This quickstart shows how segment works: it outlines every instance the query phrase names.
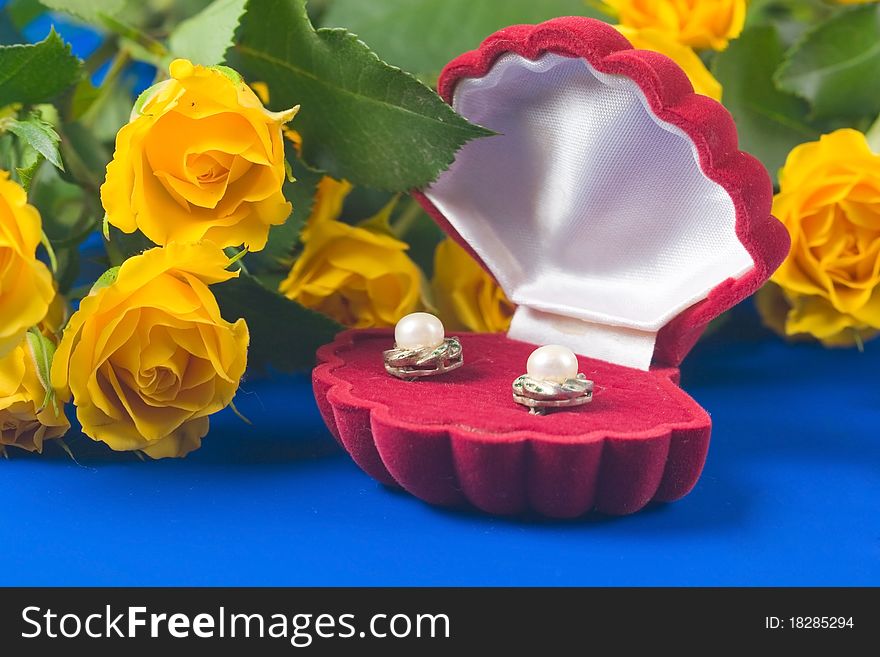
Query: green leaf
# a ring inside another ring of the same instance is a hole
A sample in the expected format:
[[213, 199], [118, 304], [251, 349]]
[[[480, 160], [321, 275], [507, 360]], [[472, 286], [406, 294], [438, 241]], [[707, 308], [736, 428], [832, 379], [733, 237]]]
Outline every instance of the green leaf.
[[215, 0], [201, 12], [182, 22], [174, 29], [169, 38], [169, 47], [174, 56], [188, 59], [197, 64], [214, 65], [222, 62], [226, 52], [232, 44], [235, 31], [243, 14], [247, 0]]
[[413, 73], [428, 77], [435, 77], [447, 62], [456, 56], [479, 45], [482, 40], [497, 30], [514, 24], [537, 23], [559, 16], [584, 15], [601, 18], [602, 14], [582, 0], [484, 0], [467, 0], [333, 0], [323, 20], [323, 25], [345, 27], [371, 46], [382, 59]]
[[116, 14], [123, 8], [126, 0], [41, 0], [42, 4], [51, 9], [71, 14], [93, 24], [101, 24], [103, 16], [112, 16]]
[[98, 200], [79, 185], [68, 182], [62, 178], [58, 169], [50, 166], [42, 166], [35, 172], [28, 194], [29, 202], [39, 209], [42, 219], [44, 232], [57, 256], [57, 271], [55, 277], [61, 293], [66, 295], [78, 277], [80, 261], [78, 245], [96, 229], [95, 210], [89, 208]]
[[[203, 10], [211, 4], [211, 0], [174, 0], [166, 2], [162, 8], [163, 12], [162, 17], [163, 19], [162, 26], [167, 34], [173, 27]], [[125, 8], [131, 7], [131, 2]], [[155, 13], [152, 20], [156, 20]], [[145, 8], [149, 10], [149, 5]]]
[[54, 248], [45, 231], [41, 231], [41, 244], [47, 253], [48, 258], [50, 262], [51, 270], [53, 274], [57, 274], [58, 270], [58, 263], [57, 256], [54, 250]]
[[55, 346], [53, 342], [44, 336], [37, 329], [32, 329], [27, 332], [26, 337], [29, 349], [34, 362], [36, 366], [38, 377], [45, 391], [51, 391], [50, 374], [51, 366], [55, 351]]
[[82, 239], [84, 233], [92, 232], [95, 227], [94, 222], [88, 216], [86, 201], [86, 191], [78, 185], [68, 182], [61, 177], [57, 169], [50, 167], [41, 167], [34, 177], [29, 192], [29, 201], [40, 211], [44, 230], [56, 249], [62, 249], [68, 246], [76, 246], [78, 236]]
[[717, 54], [713, 68], [714, 75], [724, 87], [724, 103], [737, 122], [740, 148], [758, 157], [768, 169], [775, 181], [778, 169], [783, 165], [789, 151], [796, 145], [816, 138], [819, 134], [805, 120], [808, 108], [802, 100], [775, 87], [771, 76], [784, 55], [777, 32], [771, 25], [749, 27], [722, 52]]
[[95, 282], [92, 286], [90, 291], [90, 295], [96, 293], [102, 289], [112, 285], [117, 279], [119, 274], [120, 266], [117, 265], [106, 270]]
[[13, 103], [32, 104], [48, 101], [78, 81], [80, 76], [81, 63], [71, 52], [70, 48], [53, 29], [44, 40], [35, 44], [21, 44], [9, 46], [0, 46], [0, 107]]
[[251, 0], [241, 25], [239, 43], [226, 54], [232, 66], [246, 73], [246, 79], [267, 82], [273, 106], [281, 108], [303, 105], [294, 126], [303, 136], [303, 158], [309, 165], [351, 182], [396, 191], [427, 185], [452, 162], [456, 151], [469, 140], [493, 134], [458, 117], [436, 94], [408, 74], [380, 61], [373, 52], [353, 35], [342, 29], [313, 29], [306, 13], [304, 0]]
[[16, 173], [23, 188], [27, 191], [29, 191], [33, 178], [45, 158], [35, 151], [30, 150], [30, 160], [19, 164], [21, 165], [15, 167]]
[[129, 122], [132, 106], [132, 91], [133, 79], [124, 79], [114, 84], [102, 84], [97, 97], [80, 119], [80, 123], [90, 130], [99, 141], [113, 143], [120, 128]]
[[315, 363], [315, 352], [318, 347], [330, 341], [341, 328], [336, 322], [295, 302], [264, 286], [255, 277], [242, 273], [237, 278], [212, 286], [219, 303], [223, 317], [229, 322], [244, 317], [250, 330], [249, 367], [260, 369], [268, 367], [287, 372], [309, 368]]
[[787, 47], [799, 40], [813, 26], [825, 20], [839, 9], [839, 6], [825, 0], [749, 0], [745, 23], [746, 28], [759, 24], [765, 24], [772, 23], [776, 28], [783, 43]]
[[64, 170], [59, 150], [60, 138], [53, 126], [34, 113], [23, 120], [9, 118], [0, 122], [0, 127], [9, 132], [13, 133], [60, 170]]
[[318, 184], [322, 177], [321, 173], [308, 168], [296, 158], [289, 158], [295, 179], [295, 183], [286, 181], [283, 188], [284, 196], [293, 206], [292, 212], [285, 223], [271, 228], [266, 246], [262, 251], [249, 254], [246, 259], [248, 268], [257, 271], [278, 270], [282, 268], [288, 269], [293, 251], [299, 241], [300, 232], [311, 213]]
[[112, 265], [120, 265], [131, 257], [138, 255], [151, 248], [157, 246], [139, 231], [135, 231], [129, 234], [123, 232], [105, 223], [106, 232], [105, 241], [105, 247], [109, 260]]
[[[81, 261], [80, 251], [76, 248], [68, 248], [57, 253], [58, 259], [58, 272], [55, 276], [58, 287], [59, 293], [66, 296], [70, 296], [79, 277]], [[81, 294], [86, 294], [88, 290], [86, 288]]]
[[62, 138], [61, 147], [62, 155], [74, 180], [97, 191], [104, 180], [107, 164], [111, 158], [111, 153], [97, 137], [94, 133], [78, 122], [62, 125]]
[[837, 117], [854, 117], [875, 116], [880, 110], [880, 4], [871, 4], [845, 11], [818, 25], [790, 50], [778, 72], [776, 79], [780, 88], [809, 100], [813, 116], [818, 119]]
[[81, 118], [98, 99], [101, 94], [101, 88], [93, 85], [90, 79], [82, 79], [75, 86], [67, 99], [67, 109], [66, 116], [69, 121], [75, 121]]
[[53, 342], [41, 334], [37, 328], [33, 327], [26, 334], [26, 339], [31, 357], [34, 363], [38, 378], [45, 392], [41, 406], [45, 407], [50, 403], [54, 405], [57, 413], [57, 403], [54, 396], [54, 389], [51, 384], [50, 374], [52, 362], [56, 348]]

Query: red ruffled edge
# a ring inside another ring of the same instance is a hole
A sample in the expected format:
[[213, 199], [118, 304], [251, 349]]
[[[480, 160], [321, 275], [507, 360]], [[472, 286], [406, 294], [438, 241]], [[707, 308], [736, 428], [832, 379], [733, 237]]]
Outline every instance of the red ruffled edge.
[[[752, 156], [739, 150], [735, 124], [728, 111], [717, 101], [695, 93], [685, 73], [669, 58], [653, 51], [637, 50], [614, 28], [598, 20], [582, 17], [562, 17], [536, 25], [517, 25], [500, 30], [486, 39], [478, 49], [463, 54], [450, 62], [440, 74], [438, 92], [450, 104], [458, 80], [485, 76], [499, 55], [513, 52], [532, 61], [545, 53], [584, 58], [599, 72], [626, 76], [633, 80], [644, 93], [651, 109], [658, 118], [681, 129], [695, 144], [703, 174], [724, 188], [732, 199], [736, 214], [736, 234], [756, 265], [754, 269], [738, 279], [728, 279], [714, 288], [706, 299], [686, 309], [658, 332], [653, 360], [655, 364], [678, 365], [691, 349], [708, 323], [720, 314], [756, 291], [781, 263], [789, 251], [790, 239], [786, 228], [770, 214], [773, 193], [771, 181], [763, 165]], [[414, 192], [415, 197], [444, 230], [475, 257], [475, 253], [431, 202], [421, 192]]]
[[[649, 431], [621, 434], [586, 431], [579, 441], [529, 431], [487, 435], [446, 425], [417, 424], [395, 418], [391, 403], [380, 403], [353, 396], [351, 384], [335, 375], [334, 370], [345, 364], [344, 353], [356, 340], [381, 334], [391, 339], [390, 329], [346, 330], [318, 350], [319, 364], [313, 372], [313, 387], [320, 411], [331, 433], [365, 472], [383, 484], [401, 487], [426, 502], [447, 507], [469, 503], [490, 514], [509, 515], [532, 511], [554, 518], [578, 517], [593, 510], [614, 515], [633, 513], [652, 501], [672, 501], [687, 495], [698, 479], [706, 457], [711, 429], [711, 418], [692, 400], [693, 422], [661, 423]], [[667, 368], [644, 374], [677, 380], [678, 370]]]

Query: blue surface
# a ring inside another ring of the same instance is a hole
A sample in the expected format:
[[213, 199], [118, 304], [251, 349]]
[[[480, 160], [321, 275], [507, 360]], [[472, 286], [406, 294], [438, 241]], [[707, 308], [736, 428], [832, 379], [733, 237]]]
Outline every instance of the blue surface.
[[[627, 517], [560, 522], [497, 519], [470, 512], [439, 510], [375, 484], [340, 451], [324, 429], [305, 377], [280, 377], [246, 382], [236, 404], [255, 424], [249, 428], [228, 411], [217, 416], [203, 448], [186, 459], [142, 462], [130, 455], [114, 454], [81, 436], [67, 439], [81, 464], [74, 464], [57, 448], [40, 457], [9, 449], [10, 460], [0, 464], [6, 507], [0, 533], [3, 552], [0, 585], [616, 585], [733, 585], [880, 584], [880, 340], [864, 353], [787, 345], [754, 331], [754, 318], [740, 311], [739, 320], [703, 342], [688, 359], [683, 374], [685, 388], [714, 416], [713, 440], [703, 477], [688, 498]], [[71, 20], [40, 17], [25, 31], [32, 41], [44, 37], [52, 21], [81, 57], [90, 53], [101, 40]], [[140, 64], [132, 69], [135, 91], [149, 84], [153, 70]]]
[[867, 352], [827, 350], [811, 345], [785, 345], [774, 339], [730, 342], [736, 325], [700, 344], [684, 370], [685, 387], [712, 413], [715, 426], [707, 467], [695, 490], [685, 499], [627, 517], [558, 522], [500, 519], [474, 513], [434, 509], [407, 495], [378, 486], [349, 461], [325, 432], [304, 377], [278, 377], [247, 382], [237, 404], [255, 423], [249, 428], [227, 411], [217, 417], [202, 449], [184, 460], [140, 461], [131, 456], [112, 454], [81, 436], [70, 441], [81, 462], [77, 466], [55, 449], [41, 458], [10, 450], [10, 461], [0, 463], [6, 507], [0, 533], [4, 553], [0, 584], [43, 585], [542, 585], [735, 585], [880, 584], [880, 385], [880, 344], [869, 344]]

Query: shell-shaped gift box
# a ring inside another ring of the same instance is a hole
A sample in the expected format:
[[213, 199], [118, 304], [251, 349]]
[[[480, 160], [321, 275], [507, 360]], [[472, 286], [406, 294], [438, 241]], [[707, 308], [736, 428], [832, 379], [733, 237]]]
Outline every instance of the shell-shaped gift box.
[[[711, 431], [710, 415], [679, 387], [679, 366], [709, 321], [753, 292], [770, 276], [789, 250], [788, 233], [770, 214], [772, 187], [766, 171], [756, 159], [738, 150], [734, 122], [720, 103], [694, 93], [686, 75], [664, 55], [635, 49], [611, 26], [587, 18], [560, 18], [535, 26], [515, 26], [501, 30], [446, 66], [438, 83], [439, 92], [460, 114], [498, 134], [465, 144], [448, 170], [417, 196], [429, 214], [492, 273], [517, 308], [508, 335], [460, 333], [465, 366], [441, 376], [406, 382], [385, 373], [382, 352], [393, 345], [392, 330], [348, 330], [319, 350], [313, 381], [318, 405], [331, 432], [362, 469], [381, 483], [401, 488], [434, 505], [471, 505], [495, 515], [534, 512], [554, 517], [574, 517], [594, 510], [611, 514], [633, 513], [652, 501], [675, 501], [696, 484], [706, 457]], [[565, 344], [578, 354], [581, 372], [595, 382], [593, 402], [536, 416], [512, 400], [511, 386], [536, 344]]]

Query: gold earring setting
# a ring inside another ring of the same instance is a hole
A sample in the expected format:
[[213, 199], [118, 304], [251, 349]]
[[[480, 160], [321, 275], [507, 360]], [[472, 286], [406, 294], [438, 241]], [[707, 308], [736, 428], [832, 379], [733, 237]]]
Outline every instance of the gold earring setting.
[[395, 327], [395, 348], [383, 352], [385, 368], [388, 373], [400, 379], [409, 380], [438, 375], [457, 369], [463, 364], [462, 349], [459, 339], [455, 337], [446, 338], [443, 324], [436, 316], [423, 312], [416, 312], [403, 317]]
[[578, 364], [577, 357], [571, 349], [560, 345], [545, 345], [532, 352], [527, 361], [527, 373], [518, 377], [512, 384], [513, 398], [515, 402], [529, 408], [531, 414], [545, 414], [549, 409], [576, 407], [592, 401], [594, 385], [584, 374], [578, 372]]

